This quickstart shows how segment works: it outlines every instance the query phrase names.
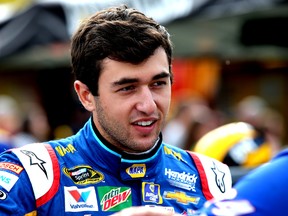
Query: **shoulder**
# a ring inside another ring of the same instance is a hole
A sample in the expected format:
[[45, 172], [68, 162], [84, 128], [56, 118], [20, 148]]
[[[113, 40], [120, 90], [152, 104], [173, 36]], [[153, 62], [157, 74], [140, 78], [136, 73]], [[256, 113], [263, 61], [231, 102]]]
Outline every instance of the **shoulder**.
[[39, 143], [33, 143], [35, 144], [30, 144], [17, 148], [13, 149], [12, 151], [18, 158], [26, 172], [32, 185], [34, 193], [35, 198], [38, 199], [47, 193], [49, 190], [56, 191], [56, 188], [53, 187], [58, 187], [59, 183], [60, 174], [60, 170], [58, 160], [54, 150], [49, 144]]
[[170, 145], [164, 144], [163, 147], [165, 155], [171, 159], [169, 162], [174, 164], [175, 167], [177, 163], [183, 169], [187, 170], [191, 169], [197, 171], [201, 180], [202, 190], [206, 199], [209, 200], [213, 198], [222, 199], [220, 198], [225, 197], [232, 187], [232, 179], [230, 170], [228, 166], [221, 162], [213, 158], [197, 153], [189, 151], [184, 150]]
[[194, 161], [200, 176], [204, 193], [206, 192], [206, 197], [208, 200], [214, 198], [221, 199], [221, 198], [226, 196], [227, 193], [229, 193], [232, 187], [232, 180], [231, 173], [229, 167], [225, 164], [213, 158], [197, 153], [189, 151], [187, 151]]
[[225, 164], [216, 159], [213, 158], [202, 154], [193, 152], [191, 151], [187, 151], [187, 152], [193, 159], [197, 166], [202, 167], [205, 171], [209, 171], [209, 173], [211, 169], [214, 173], [215, 171], [215, 169], [220, 171], [224, 174], [222, 175], [228, 175], [228, 177], [231, 177], [231, 175], [229, 167]]
[[25, 167], [32, 167], [30, 166], [34, 163], [41, 163], [41, 160], [43, 164], [49, 163], [50, 160], [51, 162], [51, 158], [55, 157], [55, 153], [53, 149], [50, 145], [42, 143], [34, 143], [32, 144], [28, 144], [21, 147], [12, 149], [11, 152], [14, 153], [21, 162]]

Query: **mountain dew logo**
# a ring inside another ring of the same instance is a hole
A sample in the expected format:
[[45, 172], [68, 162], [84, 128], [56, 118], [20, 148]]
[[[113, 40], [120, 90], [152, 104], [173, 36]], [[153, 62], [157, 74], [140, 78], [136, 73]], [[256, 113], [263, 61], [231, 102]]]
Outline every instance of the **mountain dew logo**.
[[118, 187], [104, 186], [102, 187], [98, 187], [98, 193], [101, 201], [100, 202], [102, 211], [118, 211], [125, 208], [132, 206], [131, 192], [131, 188], [127, 187]]

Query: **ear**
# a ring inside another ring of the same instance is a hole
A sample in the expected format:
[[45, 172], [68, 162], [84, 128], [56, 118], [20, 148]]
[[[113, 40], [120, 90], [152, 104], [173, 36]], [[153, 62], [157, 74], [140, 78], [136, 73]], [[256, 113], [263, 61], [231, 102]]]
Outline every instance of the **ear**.
[[94, 97], [87, 86], [85, 84], [78, 80], [77, 79], [74, 83], [74, 88], [77, 94], [80, 101], [85, 108], [87, 110], [91, 112], [94, 110], [95, 110], [94, 101]]

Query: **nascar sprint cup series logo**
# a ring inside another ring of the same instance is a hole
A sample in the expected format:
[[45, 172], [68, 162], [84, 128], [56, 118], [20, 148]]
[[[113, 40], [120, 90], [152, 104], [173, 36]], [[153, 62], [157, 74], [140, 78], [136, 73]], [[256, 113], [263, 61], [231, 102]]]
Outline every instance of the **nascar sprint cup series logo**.
[[93, 184], [98, 183], [104, 180], [104, 175], [100, 172], [93, 169], [92, 168], [92, 167], [85, 165], [81, 166], [77, 166], [72, 168], [63, 168], [63, 172], [70, 178], [72, 179], [75, 184], [84, 185], [89, 184]]

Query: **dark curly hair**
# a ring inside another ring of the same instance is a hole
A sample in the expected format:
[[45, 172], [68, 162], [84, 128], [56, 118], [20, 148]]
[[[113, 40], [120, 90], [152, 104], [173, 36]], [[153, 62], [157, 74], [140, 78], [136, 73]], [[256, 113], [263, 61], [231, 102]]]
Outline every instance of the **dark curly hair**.
[[83, 22], [73, 36], [71, 48], [72, 69], [76, 79], [86, 84], [93, 95], [98, 96], [98, 82], [101, 70], [101, 64], [104, 58], [109, 58], [117, 61], [126, 62], [134, 64], [139, 64], [152, 55], [157, 48], [162, 47], [166, 52], [171, 74], [172, 44], [168, 33], [164, 27], [160, 25], [154, 20], [146, 16], [142, 13], [136, 10], [123, 5], [116, 7], [112, 7], [98, 12]]

